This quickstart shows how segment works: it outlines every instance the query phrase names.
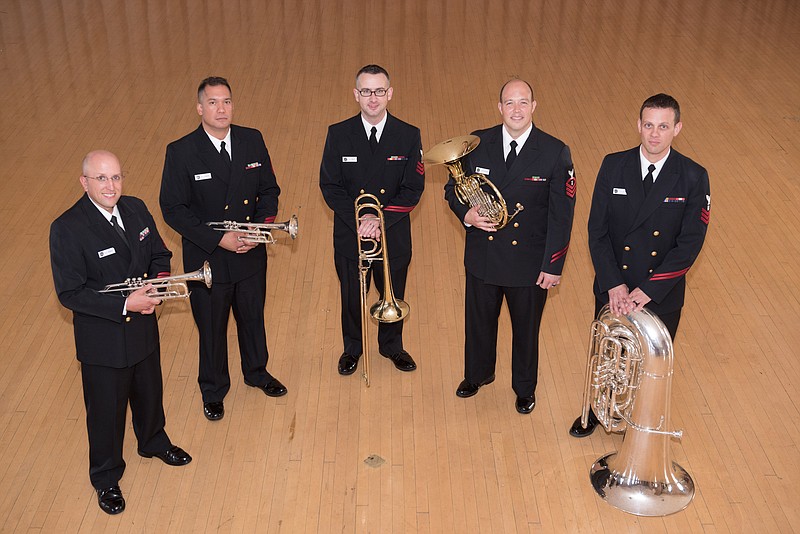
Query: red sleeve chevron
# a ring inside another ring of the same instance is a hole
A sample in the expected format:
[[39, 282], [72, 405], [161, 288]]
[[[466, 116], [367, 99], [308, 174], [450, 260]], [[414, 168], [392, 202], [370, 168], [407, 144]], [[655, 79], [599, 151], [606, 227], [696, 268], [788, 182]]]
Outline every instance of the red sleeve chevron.
[[385, 211], [401, 213], [407, 213], [411, 212], [414, 208], [416, 206], [401, 206], [389, 205], [391, 206], [386, 206], [384, 209]]
[[418, 161], [416, 167], [416, 171], [419, 175], [423, 175], [425, 171], [424, 167], [424, 163], [422, 161]]
[[707, 208], [702, 208], [701, 211], [700, 219], [704, 224], [708, 225], [710, 221], [710, 210], [706, 209]]
[[652, 281], [661, 281], [670, 279], [677, 278], [684, 275], [689, 271], [689, 267], [686, 268], [679, 271], [663, 273], [656, 274], [649, 278]]
[[568, 243], [564, 248], [552, 254], [550, 264], [554, 263], [563, 258], [566, 254], [569, 247]]

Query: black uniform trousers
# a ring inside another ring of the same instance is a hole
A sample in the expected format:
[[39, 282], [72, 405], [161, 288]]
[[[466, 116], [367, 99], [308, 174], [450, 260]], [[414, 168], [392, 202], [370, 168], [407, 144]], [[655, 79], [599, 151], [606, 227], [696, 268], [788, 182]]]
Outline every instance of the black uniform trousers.
[[499, 315], [504, 296], [507, 302], [512, 325], [512, 388], [519, 397], [532, 396], [536, 390], [538, 375], [538, 342], [541, 319], [548, 292], [538, 286], [520, 287], [506, 287], [489, 284], [467, 272], [465, 294], [465, 379], [472, 383], [482, 383], [495, 373], [497, 351], [496, 351]]
[[86, 411], [89, 446], [90, 479], [94, 489], [103, 489], [118, 485], [126, 465], [122, 455], [128, 402], [131, 407], [133, 428], [137, 438], [139, 451], [153, 454], [167, 451], [172, 445], [164, 429], [165, 419], [162, 401], [163, 389], [159, 347], [147, 357], [133, 366], [125, 368], [117, 368], [81, 363], [81, 370]]
[[[357, 261], [335, 253], [334, 258], [336, 271], [340, 282], [341, 302], [341, 317], [344, 352], [354, 356], [360, 356], [363, 351], [361, 319], [360, 279]], [[402, 334], [404, 320], [393, 323], [378, 323], [378, 345], [381, 354], [392, 355], [403, 350]], [[411, 258], [411, 254], [390, 260], [390, 272], [393, 293], [397, 299], [404, 299], [407, 275]], [[384, 296], [384, 281], [382, 261], [374, 261], [371, 266], [367, 276], [367, 288], [373, 278], [382, 300]], [[368, 301], [366, 306], [371, 307], [374, 302]]]
[[[682, 309], [677, 310], [679, 311], [662, 314], [656, 314], [665, 325], [674, 343], [678, 326], [680, 321]], [[598, 299], [595, 299], [595, 318], [598, 317], [601, 310], [605, 304]]]
[[230, 376], [228, 366], [227, 328], [231, 308], [236, 322], [243, 377], [248, 385], [265, 386], [272, 378], [266, 370], [268, 356], [264, 317], [264, 309], [266, 293], [266, 272], [259, 272], [238, 282], [228, 283], [214, 281], [210, 289], [202, 286], [193, 288], [190, 297], [192, 310], [199, 334], [199, 364], [198, 381], [204, 403], [223, 401], [230, 388]]

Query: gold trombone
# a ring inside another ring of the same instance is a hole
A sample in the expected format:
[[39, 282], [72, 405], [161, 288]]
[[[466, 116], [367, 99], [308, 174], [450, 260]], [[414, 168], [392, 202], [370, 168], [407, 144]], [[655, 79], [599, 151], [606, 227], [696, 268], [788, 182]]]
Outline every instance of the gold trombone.
[[208, 261], [204, 261], [202, 268], [190, 273], [168, 277], [151, 279], [141, 278], [129, 278], [121, 283], [107, 285], [100, 293], [119, 293], [126, 297], [131, 293], [149, 284], [153, 285], [152, 290], [148, 292], [148, 296], [161, 299], [184, 298], [189, 297], [190, 292], [187, 287], [187, 281], [199, 281], [204, 283], [208, 289], [212, 286], [212, 274]]
[[360, 287], [362, 342], [364, 361], [362, 373], [366, 386], [370, 387], [369, 374], [370, 369], [368, 332], [367, 323], [368, 319], [367, 306], [367, 275], [373, 261], [383, 261], [383, 277], [384, 283], [383, 298], [372, 305], [369, 310], [369, 315], [380, 323], [392, 323], [400, 321], [406, 318], [410, 312], [410, 307], [406, 302], [395, 298], [392, 287], [384, 217], [379, 200], [375, 195], [364, 193], [357, 197], [354, 204], [355, 210], [356, 228], [358, 228], [364, 218], [361, 212], [371, 213], [379, 218], [380, 239], [357, 237], [358, 243], [358, 264]]
[[273, 244], [277, 242], [271, 232], [274, 230], [279, 230], [287, 232], [292, 239], [296, 239], [298, 232], [298, 220], [297, 216], [293, 214], [289, 220], [281, 223], [242, 223], [235, 221], [210, 222], [206, 224], [215, 230], [225, 232], [239, 232], [245, 234], [244, 239], [258, 243]]

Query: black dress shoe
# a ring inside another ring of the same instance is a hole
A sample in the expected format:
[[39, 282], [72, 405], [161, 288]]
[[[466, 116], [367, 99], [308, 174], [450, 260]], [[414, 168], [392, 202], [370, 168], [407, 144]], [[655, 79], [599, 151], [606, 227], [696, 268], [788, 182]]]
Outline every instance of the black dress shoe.
[[359, 356], [352, 355], [345, 352], [341, 356], [338, 363], [338, 371], [340, 375], [352, 375], [355, 371], [357, 367]]
[[124, 511], [125, 507], [125, 501], [119, 486], [114, 486], [97, 491], [99, 507], [106, 513], [112, 515], [118, 514]]
[[469, 383], [466, 379], [461, 382], [458, 387], [456, 393], [457, 397], [466, 398], [471, 397], [477, 393], [480, 387], [490, 384], [495, 380], [495, 375], [493, 374], [488, 378], [480, 383]]
[[246, 381], [245, 382], [246, 385], [260, 389], [268, 396], [273, 397], [280, 397], [286, 395], [288, 391], [286, 387], [278, 380], [272, 377], [264, 386], [258, 386], [251, 384]]
[[160, 453], [149, 453], [142, 451], [138, 451], [139, 455], [146, 458], [150, 458], [155, 457], [161, 460], [166, 464], [172, 466], [182, 466], [192, 462], [192, 457], [181, 448], [173, 445], [172, 447], [165, 451]]
[[530, 395], [532, 396], [526, 397], [517, 397], [515, 405], [517, 411], [521, 414], [530, 414], [533, 410], [535, 406], [535, 394]]
[[579, 438], [586, 437], [592, 434], [599, 423], [599, 421], [593, 411], [590, 410], [586, 429], [582, 425], [580, 416], [575, 420], [569, 431], [569, 434]]
[[223, 418], [224, 414], [224, 405], [222, 401], [217, 402], [210, 402], [204, 403], [204, 414], [207, 419], [213, 421], [219, 420]]
[[406, 372], [414, 371], [417, 367], [417, 366], [412, 357], [404, 349], [399, 352], [391, 355], [380, 353], [384, 357], [390, 359], [398, 370]]

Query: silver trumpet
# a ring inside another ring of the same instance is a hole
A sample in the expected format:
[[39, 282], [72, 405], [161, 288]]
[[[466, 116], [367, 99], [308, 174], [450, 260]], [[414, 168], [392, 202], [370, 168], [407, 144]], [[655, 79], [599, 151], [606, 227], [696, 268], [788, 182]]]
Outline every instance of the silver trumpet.
[[632, 312], [625, 316], [613, 316], [607, 304], [592, 325], [581, 423], [586, 428], [590, 406], [606, 431], [626, 431], [619, 452], [606, 454], [595, 462], [590, 471], [590, 481], [599, 496], [614, 507], [629, 513], [642, 516], [662, 516], [677, 512], [688, 506], [694, 495], [694, 482], [686, 470], [671, 459], [669, 438], [681, 439], [682, 431], [672, 429], [670, 422], [670, 401], [673, 370], [673, 347], [669, 333], [661, 320], [646, 309]]
[[100, 293], [118, 293], [126, 297], [131, 293], [149, 284], [153, 285], [152, 290], [148, 292], [148, 296], [161, 299], [186, 298], [191, 294], [187, 287], [187, 281], [199, 281], [204, 283], [208, 289], [212, 286], [212, 274], [208, 261], [205, 261], [202, 268], [190, 273], [168, 277], [151, 279], [141, 278], [128, 278], [123, 282], [106, 286]]
[[271, 232], [274, 230], [286, 231], [293, 240], [298, 236], [298, 220], [297, 216], [293, 214], [289, 220], [281, 223], [242, 223], [234, 221], [210, 222], [206, 224], [217, 231], [228, 232], [239, 232], [245, 234], [244, 239], [259, 243], [274, 244], [276, 241]]

